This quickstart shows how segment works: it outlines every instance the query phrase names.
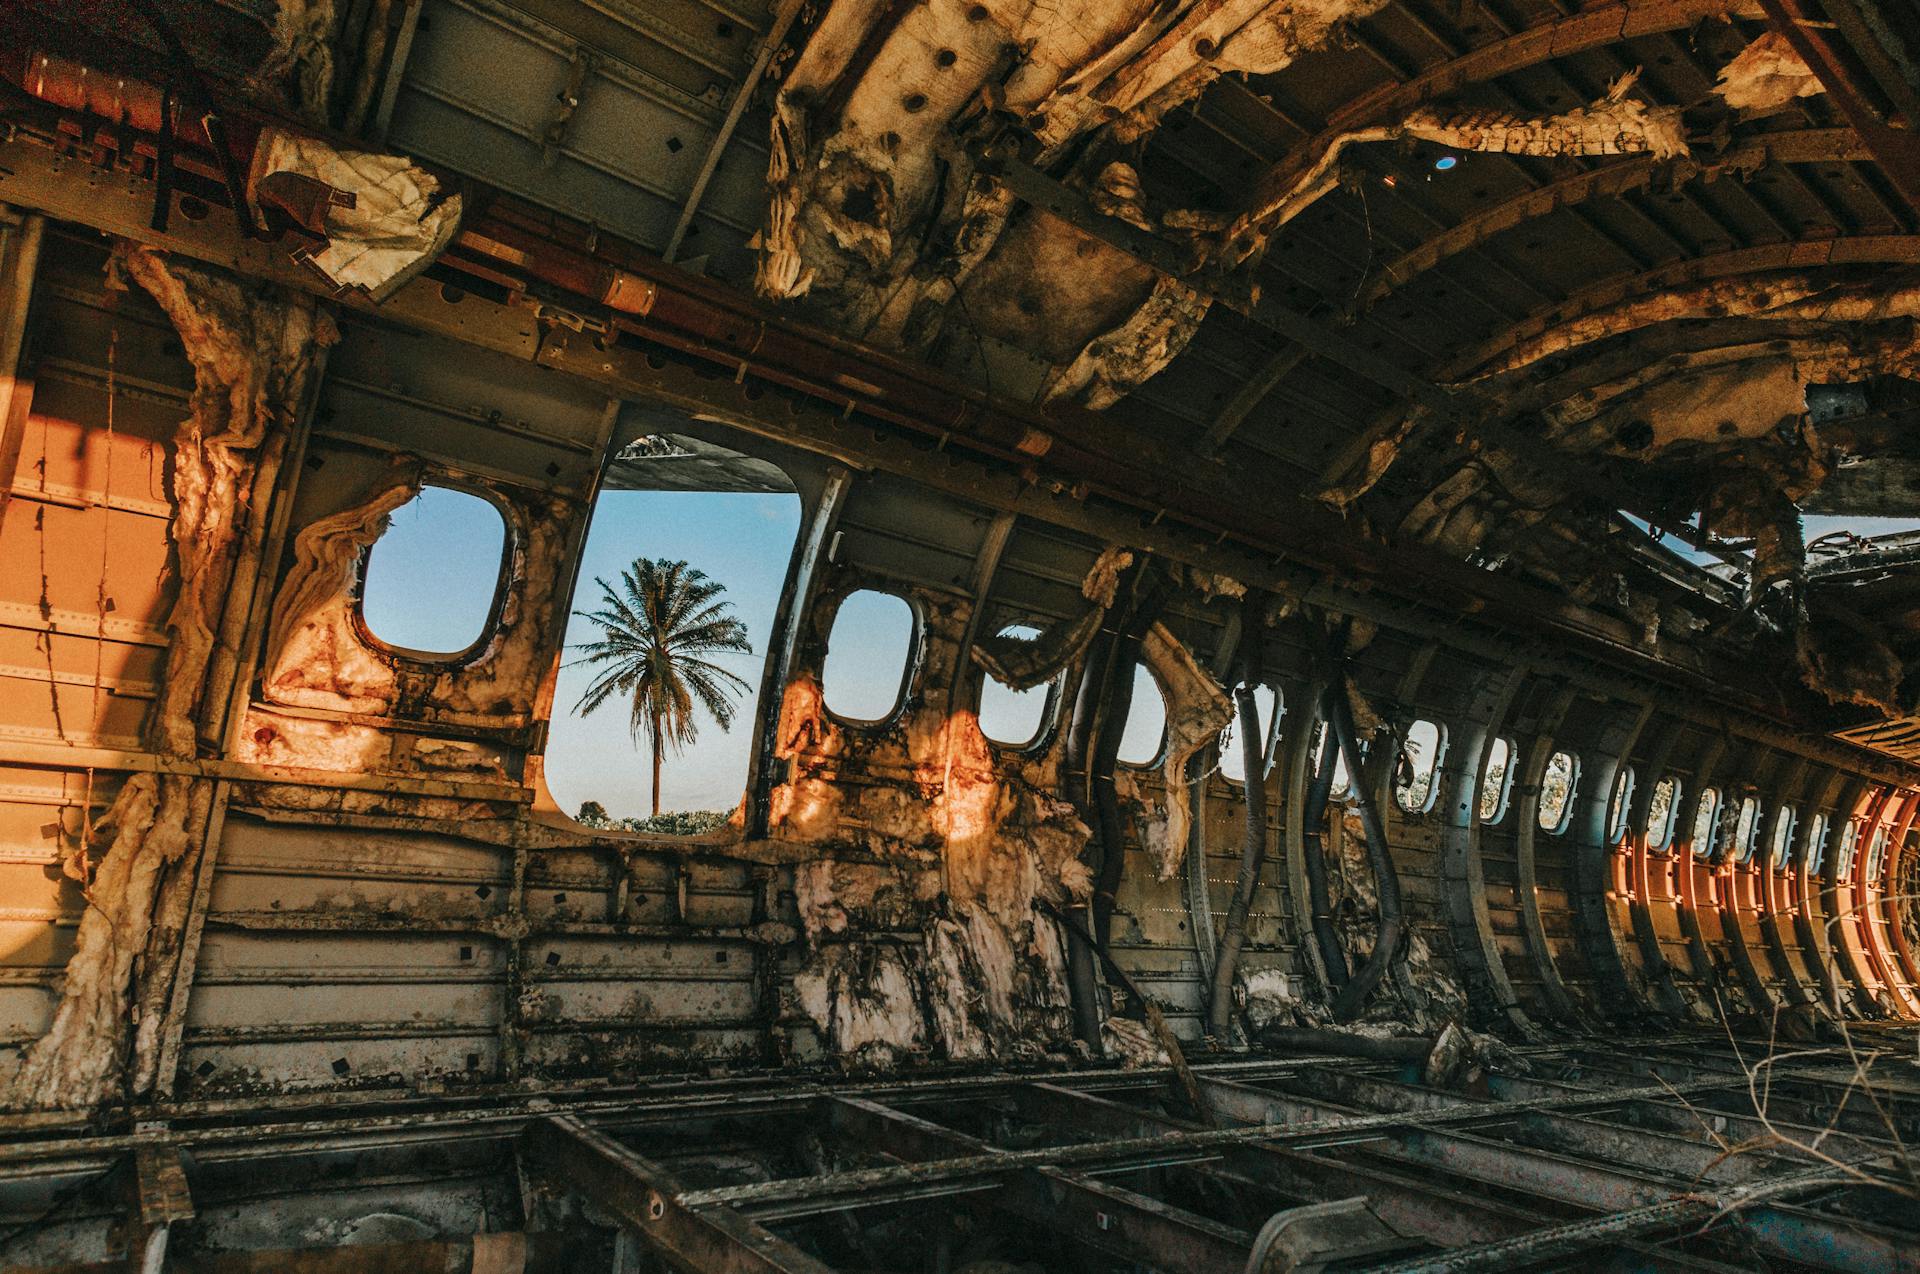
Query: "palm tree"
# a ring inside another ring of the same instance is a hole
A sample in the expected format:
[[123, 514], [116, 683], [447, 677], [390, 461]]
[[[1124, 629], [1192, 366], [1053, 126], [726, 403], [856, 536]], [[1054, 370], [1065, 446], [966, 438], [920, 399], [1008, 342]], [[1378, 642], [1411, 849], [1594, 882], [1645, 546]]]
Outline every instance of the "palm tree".
[[599, 627], [601, 639], [578, 646], [584, 656], [574, 663], [605, 664], [573, 708], [584, 717], [617, 696], [630, 703], [630, 731], [637, 744], [644, 732], [652, 756], [652, 814], [659, 815], [662, 753], [670, 745], [675, 752], [697, 739], [696, 700], [723, 730], [730, 728], [734, 710], [731, 698], [750, 689], [743, 679], [703, 657], [719, 652], [753, 653], [744, 623], [730, 613], [733, 605], [721, 597], [726, 587], [684, 562], [639, 558], [622, 574], [620, 590], [595, 577], [602, 591], [601, 610], [574, 612]]

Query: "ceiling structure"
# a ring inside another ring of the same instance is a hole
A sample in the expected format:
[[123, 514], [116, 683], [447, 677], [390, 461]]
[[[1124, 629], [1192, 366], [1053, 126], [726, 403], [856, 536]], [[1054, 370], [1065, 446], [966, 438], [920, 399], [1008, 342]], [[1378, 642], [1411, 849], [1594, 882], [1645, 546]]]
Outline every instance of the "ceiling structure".
[[[1909, 711], [1911, 636], [1898, 614], [1861, 623], [1835, 587], [1808, 587], [1791, 526], [1796, 508], [1839, 514], [1899, 513], [1912, 391], [1916, 159], [1903, 127], [1905, 49], [1870, 39], [1875, 23], [1806, 28], [1751, 3], [1612, 4], [908, 4], [603, 6], [452, 0], [415, 6], [378, 40], [335, 31], [365, 14], [290, 5], [275, 28], [243, 4], [178, 34], [207, 74], [247, 75], [256, 100], [296, 108], [324, 73], [331, 105], [307, 117], [558, 214], [587, 237], [615, 236], [789, 315], [1043, 413], [1082, 405], [1120, 422], [1198, 475], [1217, 464], [1337, 515], [1339, 535], [1392, 552], [1420, 548], [1562, 592], [1639, 630], [1656, 651], [1662, 634], [1711, 627], [1792, 655], [1837, 726]], [[1649, 564], [1617, 512], [1733, 555], [1746, 595], [1729, 609], [1681, 562]], [[16, 49], [87, 50], [93, 33], [83, 25], [25, 30]], [[108, 5], [120, 31], [155, 47], [143, 5]]]
[[[0, 537], [23, 565], [0, 604], [12, 680], [50, 689], [0, 728], [0, 807], [59, 846], [16, 853], [0, 924], [24, 925], [0, 1039], [0, 1094], [22, 1145], [0, 1156], [0, 1208], [39, 1268], [231, 1268], [351, 1268], [354, 1243], [457, 1269], [759, 1269], [1288, 1269], [1284, 1235], [1345, 1268], [1911, 1268], [1912, 1076], [1869, 1082], [1860, 1047], [1906, 1049], [1920, 1008], [1920, 583], [1920, 10], [1917, 0], [24, 0], [0, 16], [0, 350]], [[757, 690], [745, 794], [730, 823], [696, 844], [569, 821], [545, 787], [553, 677], [594, 497], [611, 490], [795, 493], [804, 515]], [[356, 590], [386, 515], [437, 476], [498, 506], [509, 546], [485, 636], [454, 662], [427, 663], [370, 638]], [[894, 716], [840, 720], [820, 689], [838, 605], [861, 588], [904, 598], [916, 627]], [[149, 517], [140, 593], [47, 528], [49, 508]], [[991, 745], [976, 720], [983, 681], [1053, 688], [1032, 748]], [[1168, 723], [1151, 764], [1116, 762], [1134, 663], [1162, 690]], [[112, 462], [122, 392], [166, 474], [145, 500], [117, 495]], [[1777, 1109], [1741, 1097], [1753, 1044], [1806, 1041]], [[1218, 773], [1222, 726], [1260, 734], [1255, 684], [1279, 702], [1248, 775]], [[82, 735], [62, 685], [102, 698], [110, 633], [137, 647]], [[249, 1178], [265, 1146], [298, 1166], [282, 1218]], [[352, 988], [419, 977], [439, 989], [375, 1013]], [[1414, 721], [1434, 727], [1425, 801], [1405, 799]], [[1908, 533], [1808, 535], [1810, 517], [1912, 522]], [[647, 1092], [652, 1072], [767, 1070]], [[243, 988], [298, 987], [289, 1024]]]

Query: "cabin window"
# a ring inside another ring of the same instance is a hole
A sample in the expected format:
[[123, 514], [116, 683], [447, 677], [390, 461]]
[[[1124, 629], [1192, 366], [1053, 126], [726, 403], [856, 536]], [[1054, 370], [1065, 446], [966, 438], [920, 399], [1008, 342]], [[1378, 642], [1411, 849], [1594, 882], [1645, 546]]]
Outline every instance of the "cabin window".
[[[1021, 690], [1016, 690], [988, 674], [982, 681], [978, 718], [980, 729], [987, 739], [996, 745], [1017, 750], [1033, 746], [1045, 731], [1057, 696], [1058, 680]], [[1000, 631], [999, 636], [1027, 641], [1039, 639], [1040, 631], [1032, 625], [1010, 625]]]
[[1401, 750], [1401, 765], [1395, 791], [1396, 798], [1402, 809], [1412, 813], [1424, 813], [1432, 808], [1438, 793], [1437, 775], [1446, 743], [1446, 734], [1443, 726], [1425, 719], [1416, 721], [1408, 728]]
[[1636, 781], [1636, 773], [1631, 765], [1620, 767], [1609, 802], [1607, 822], [1607, 839], [1610, 844], [1618, 843], [1626, 833]]
[[417, 495], [390, 515], [387, 528], [367, 551], [359, 600], [366, 631], [380, 643], [410, 656], [431, 659], [455, 659], [475, 648], [489, 629], [504, 573], [508, 529], [499, 509], [488, 499], [446, 486], [423, 485]]
[[1789, 865], [1793, 842], [1793, 834], [1797, 827], [1798, 813], [1792, 806], [1781, 806], [1776, 813], [1770, 847], [1770, 861], [1773, 870], [1777, 872], [1785, 871]]
[[1505, 817], [1509, 807], [1513, 778], [1514, 745], [1507, 738], [1495, 737], [1489, 743], [1478, 803], [1478, 817], [1481, 822], [1490, 825], [1499, 823]]
[[[1234, 718], [1221, 732], [1219, 739], [1219, 769], [1222, 776], [1235, 785], [1244, 785], [1246, 762], [1236, 697], [1229, 695], [1235, 706]], [[1253, 691], [1264, 759], [1262, 774], [1270, 772], [1275, 758], [1274, 742], [1280, 714], [1280, 701], [1276, 691], [1270, 686], [1259, 686]]]
[[1537, 824], [1544, 830], [1555, 835], [1564, 833], [1570, 823], [1578, 784], [1580, 767], [1576, 757], [1566, 752], [1556, 752], [1549, 759], [1543, 775]]
[[1757, 798], [1750, 795], [1743, 799], [1739, 808], [1731, 850], [1733, 861], [1743, 865], [1751, 861], [1756, 850], [1760, 818], [1760, 807]]
[[1826, 845], [1830, 829], [1830, 818], [1824, 813], [1816, 813], [1810, 825], [1807, 839], [1806, 870], [1809, 876], [1817, 875], [1823, 867]]
[[1865, 858], [1862, 882], [1871, 885], [1879, 885], [1884, 864], [1885, 854], [1890, 837], [1889, 829], [1885, 823], [1876, 825], [1874, 829]]
[[[546, 748], [544, 778], [557, 805], [590, 827], [664, 835], [712, 832], [725, 826], [747, 786], [766, 667], [774, 648], [774, 626], [801, 525], [802, 503], [786, 473], [769, 463], [688, 436], [648, 435], [624, 446], [609, 464], [580, 553]], [[658, 702], [679, 707], [662, 725], [656, 817], [654, 746], [648, 717], [653, 685], [634, 668], [655, 642], [650, 611], [670, 620], [666, 644], [688, 697], [665, 693]], [[609, 673], [623, 679], [602, 699], [593, 693]]]
[[[1316, 726], [1309, 758], [1309, 781], [1322, 753], [1322, 749], [1329, 746], [1333, 747], [1333, 769], [1329, 794], [1331, 799], [1343, 800], [1350, 795], [1352, 786], [1344, 755], [1333, 738], [1330, 725], [1323, 721]], [[1360, 749], [1364, 760], [1366, 745], [1362, 744]]]
[[851, 724], [883, 724], [896, 713], [905, 695], [916, 632], [915, 618], [911, 606], [897, 595], [862, 588], [848, 595], [840, 604], [831, 629], [822, 677], [822, 690], [827, 710]]
[[1843, 830], [1834, 868], [1834, 878], [1842, 882], [1851, 880], [1858, 850], [1859, 822], [1850, 818]]
[[1137, 664], [1131, 704], [1116, 758], [1122, 764], [1137, 767], [1150, 766], [1159, 760], [1164, 749], [1166, 726], [1166, 709], [1164, 695], [1157, 680], [1144, 664]]
[[1682, 791], [1681, 784], [1672, 774], [1661, 778], [1650, 795], [1647, 818], [1647, 844], [1650, 851], [1665, 851], [1671, 845], [1679, 810]]
[[1693, 856], [1703, 862], [1712, 857], [1721, 808], [1721, 793], [1717, 788], [1709, 787], [1702, 791], [1697, 805], [1689, 843]]

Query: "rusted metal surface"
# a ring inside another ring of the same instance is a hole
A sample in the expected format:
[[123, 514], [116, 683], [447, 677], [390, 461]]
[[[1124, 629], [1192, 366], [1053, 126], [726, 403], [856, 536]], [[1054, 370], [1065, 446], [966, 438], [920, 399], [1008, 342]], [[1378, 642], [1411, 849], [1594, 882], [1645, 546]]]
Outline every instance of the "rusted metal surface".
[[[1809, 1122], [1841, 1107], [1827, 1144], [1872, 1176], [1913, 1101], [1894, 1084], [1878, 1126], [1836, 1053], [1778, 1064], [1775, 1106], [1756, 1112], [1741, 1063], [1670, 1028], [1782, 1011], [1793, 1031], [1837, 1030], [1825, 1014], [1920, 1014], [1900, 866], [1916, 810], [1911, 757], [1828, 741], [1859, 718], [1761, 673], [1781, 649], [1763, 581], [1708, 584], [1609, 542], [1642, 474], [1682, 482], [1607, 439], [1685, 373], [1798, 395], [1809, 378], [1907, 370], [1912, 292], [1860, 267], [1913, 264], [1908, 225], [1873, 210], [1875, 172], [1772, 43], [1739, 54], [1805, 115], [1773, 134], [1703, 98], [1683, 125], [1674, 102], [1727, 55], [1728, 32], [1670, 33], [1747, 5], [1603, 5], [1520, 30], [1358, 3], [1277, 33], [1271, 71], [1231, 41], [1277, 9], [1249, 1], [1168, 11], [1128, 49], [1179, 75], [1160, 99], [1129, 68], [1102, 99], [1064, 81], [1044, 120], [1003, 109], [1033, 50], [1001, 39], [1002, 13], [781, 5], [801, 59], [866, 48], [820, 98], [776, 104], [807, 164], [842, 121], [975, 120], [873, 168], [905, 174], [937, 149], [955, 210], [903, 213], [872, 274], [762, 306], [724, 250], [702, 279], [641, 247], [754, 220], [721, 173], [757, 78], [786, 94], [782, 31], [691, 0], [621, 17], [556, 0], [359, 7], [374, 25], [336, 53], [348, 120], [442, 143], [484, 118], [496, 90], [446, 65], [482, 8], [516, 40], [546, 22], [562, 105], [488, 123], [554, 174], [554, 192], [454, 176], [511, 166], [496, 156], [402, 168], [457, 191], [463, 228], [431, 267], [375, 307], [297, 263], [329, 223], [311, 188], [229, 178], [283, 109], [313, 120], [320, 44], [270, 45], [273, 84], [219, 83], [220, 136], [135, 78], [20, 53], [0, 193], [34, 211], [6, 231], [0, 600], [0, 1066], [31, 1057], [0, 1156], [0, 1207], [19, 1220], [73, 1193], [25, 1239], [36, 1264], [100, 1263], [128, 1224], [129, 1167], [154, 1260], [331, 1268], [302, 1235], [381, 1259], [537, 1269], [559, 1232], [583, 1268], [653, 1240], [685, 1268], [858, 1269], [985, 1234], [1048, 1266], [1065, 1244], [1173, 1271], [1240, 1270], [1269, 1216], [1352, 1196], [1415, 1243], [1579, 1255], [1626, 1243], [1644, 1264], [1726, 1261], [1748, 1245], [1807, 1264], [1897, 1261], [1902, 1235], [1846, 1211], [1877, 1188], [1857, 1177], [1804, 1205], [1737, 1194], [1752, 1183], [1802, 1190]], [[786, 478], [809, 529], [784, 579], [738, 822], [684, 842], [572, 826], [543, 786], [555, 672], [592, 501], [641, 409]], [[1170, 700], [1163, 760], [1110, 771], [1095, 876], [1066, 790], [1058, 709], [1028, 750], [989, 743], [974, 698], [1014, 621], [1060, 632], [1035, 678], [1075, 678], [1118, 571], [1151, 553], [1169, 600], [1140, 650]], [[1334, 997], [1300, 972], [1307, 853], [1335, 877], [1342, 943], [1383, 953], [1365, 1022], [1431, 1073], [1422, 1087], [1389, 1062], [1193, 1058], [1187, 1075], [1077, 1069], [1086, 1045], [1139, 1059], [1191, 1047], [1208, 997], [1195, 939], [1235, 882], [1218, 876], [1233, 832], [1285, 845], [1284, 874], [1249, 859], [1245, 960], [1217, 964], [1211, 1006], [1275, 1048], [1303, 1048]], [[355, 578], [388, 512], [432, 479], [485, 494], [507, 531], [484, 641], [439, 664], [380, 643], [359, 616]], [[1814, 803], [1889, 839], [1876, 871], [1781, 872], [1647, 852], [1651, 787], [1667, 769], [1761, 802], [1760, 834]], [[671, 208], [651, 239], [569, 184], [613, 93], [676, 101], [718, 138], [645, 196]], [[835, 718], [821, 688], [836, 606], [861, 586], [895, 593], [918, 617], [897, 713], [877, 724]], [[1215, 209], [1261, 193], [1217, 178], [1221, 111], [1291, 217], [1254, 275], [1189, 279], [1221, 219], [1167, 208], [1168, 167], [1191, 157]], [[1341, 799], [1309, 830], [1303, 792], [1325, 622], [1355, 628], [1353, 778], [1378, 799], [1370, 861]], [[1539, 308], [1500, 283], [1440, 306], [1424, 291], [1468, 248], [1501, 260], [1500, 231], [1576, 205], [1634, 262], [1540, 263]], [[326, 302], [346, 336], [297, 386], [266, 356], [206, 369], [210, 326], [170, 278], [262, 308], [260, 330]], [[1116, 985], [1165, 1031], [1148, 1042], [1099, 1019], [1072, 1040], [1060, 909], [1090, 900]], [[1280, 774], [1218, 776], [1215, 704], [1234, 648], [1278, 691]], [[204, 525], [206, 423], [264, 414], [275, 451], [232, 479], [234, 535]], [[1402, 152], [1375, 147], [1337, 190], [1335, 156], [1368, 132], [1468, 155], [1488, 193], [1415, 189]], [[1451, 738], [1426, 807], [1394, 800], [1400, 741], [1416, 719]], [[879, 222], [809, 195], [812, 167], [780, 191], [813, 233], [761, 247], [827, 263], [820, 226]], [[1566, 747], [1584, 768], [1572, 838], [1538, 827], [1546, 754]], [[1631, 1046], [1508, 1051], [1501, 1043], [1609, 1020], [1647, 1031]], [[1343, 328], [1376, 259], [1433, 276]], [[99, 915], [152, 921], [137, 964], [100, 968]], [[1505, 821], [1476, 812], [1489, 739], [1522, 777]], [[1671, 75], [1600, 89], [1596, 67], [1653, 48], [1681, 50]], [[1453, 394], [1421, 378], [1473, 358], [1514, 363], [1488, 393]], [[1884, 445], [1899, 396], [1828, 428], [1829, 447]], [[1735, 1214], [1682, 1232], [1660, 1208], [1696, 1180]], [[1661, 214], [1657, 183], [1766, 169], [1791, 192], [1699, 183]], [[1736, 1134], [1785, 1131], [1771, 1152], [1727, 1156], [1673, 1092]], [[103, 257], [85, 226], [128, 237], [132, 293], [100, 286]], [[918, 110], [875, 67], [892, 55], [930, 62]], [[1019, 289], [1062, 276], [1059, 315], [1019, 318]], [[1387, 74], [1359, 96], [1295, 54]], [[1604, 825], [1612, 774], [1642, 771], [1619, 830]], [[900, 309], [852, 322], [881, 277], [900, 283]], [[1519, 100], [1523, 69], [1588, 107]], [[1866, 563], [1818, 577], [1829, 603], [1869, 580]], [[1559, 1224], [1596, 1200], [1623, 1218], [1593, 1231]], [[1075, 137], [1126, 141], [1126, 160], [1059, 149]], [[948, 302], [973, 339], [923, 340]], [[1574, 155], [1630, 151], [1667, 157], [1581, 170]], [[164, 788], [186, 814], [141, 815], [142, 792]], [[906, 1074], [857, 1085], [827, 1078], [846, 1065]]]

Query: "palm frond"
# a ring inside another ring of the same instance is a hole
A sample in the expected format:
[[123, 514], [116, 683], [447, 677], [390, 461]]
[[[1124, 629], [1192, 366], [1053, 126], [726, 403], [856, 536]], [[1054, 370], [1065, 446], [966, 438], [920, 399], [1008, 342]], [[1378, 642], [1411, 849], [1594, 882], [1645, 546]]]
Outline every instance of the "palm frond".
[[721, 653], [753, 654], [747, 628], [733, 613], [724, 585], [682, 561], [638, 558], [621, 571], [618, 586], [596, 576], [600, 596], [595, 608], [573, 612], [599, 630], [595, 639], [572, 646], [578, 657], [565, 666], [588, 665], [599, 669], [573, 710], [584, 717], [618, 697], [627, 704], [630, 731], [637, 742], [644, 736], [655, 754], [666, 748], [676, 752], [696, 741], [702, 711], [724, 731], [732, 727], [736, 699], [752, 689], [746, 679], [700, 656]]

